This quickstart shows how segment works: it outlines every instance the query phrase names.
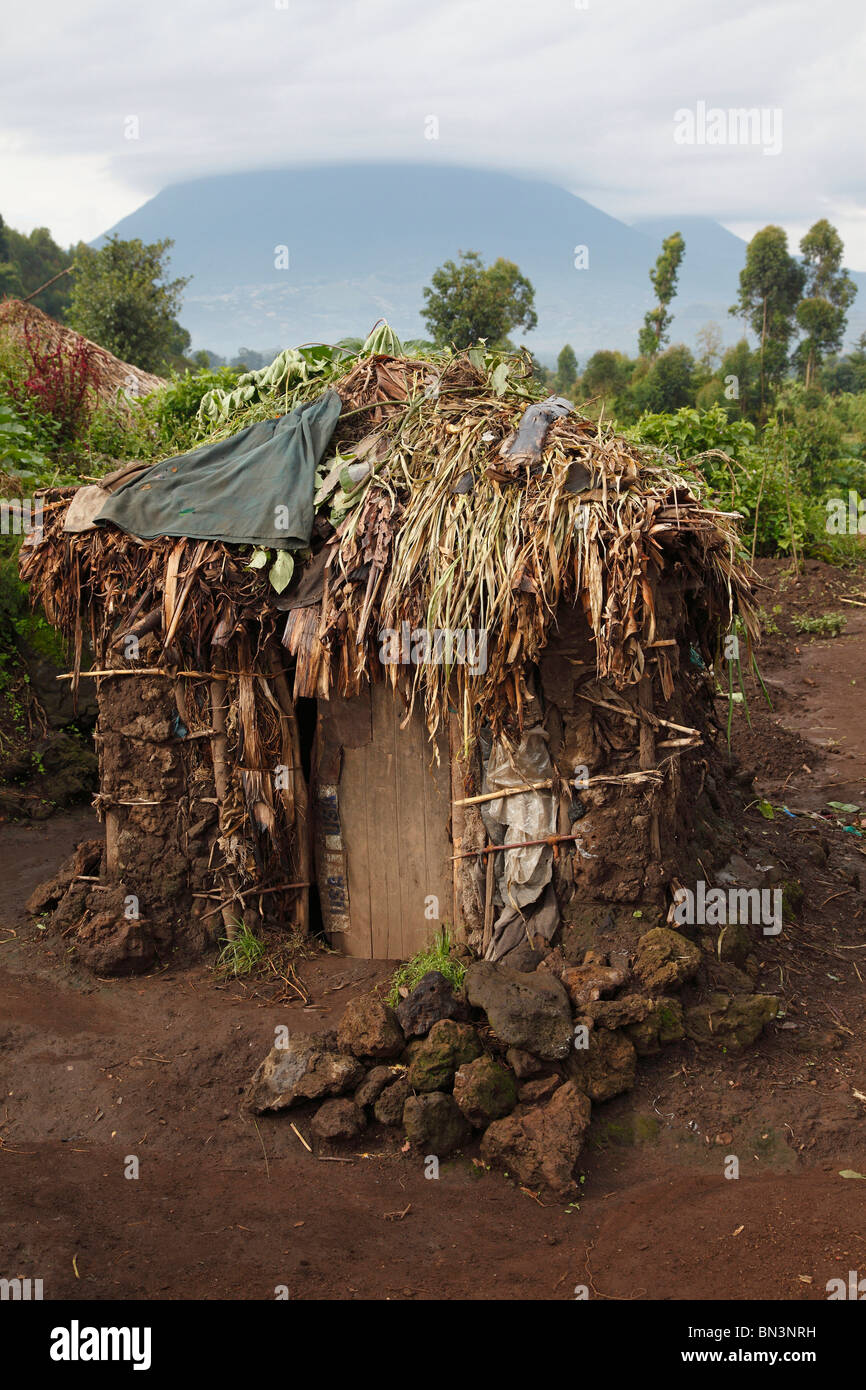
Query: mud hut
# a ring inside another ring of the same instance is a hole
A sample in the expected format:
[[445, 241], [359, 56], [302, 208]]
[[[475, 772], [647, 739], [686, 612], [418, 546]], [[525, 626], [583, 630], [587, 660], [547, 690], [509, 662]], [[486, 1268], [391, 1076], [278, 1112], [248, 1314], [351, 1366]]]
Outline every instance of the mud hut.
[[[242, 928], [305, 933], [316, 927], [346, 953], [380, 959], [410, 956], [445, 923], [479, 955], [499, 960], [567, 931], [594, 942], [601, 911], [621, 922], [663, 913], [669, 887], [694, 852], [692, 831], [720, 740], [712, 715], [713, 667], [725, 633], [754, 634], [748, 575], [740, 564], [733, 516], [709, 507], [670, 461], [648, 454], [557, 400], [540, 401], [526, 363], [475, 352], [424, 358], [365, 351], [348, 355], [330, 377], [293, 368], [241, 392], [226, 418], [206, 400], [201, 417], [218, 423], [206, 446], [224, 460], [244, 431], [298, 425], [308, 473], [237, 465], [222, 510], [259, 500], [263, 508], [306, 479], [308, 519], [287, 542], [261, 522], [238, 528], [204, 519], [190, 494], [169, 492], [171, 523], [140, 524], [148, 494], [178, 473], [206, 492], [213, 453], [122, 469], [93, 488], [46, 492], [42, 537], [22, 551], [21, 574], [71, 647], [69, 681], [96, 683], [103, 843], [88, 848], [41, 899], [93, 967], [108, 972], [141, 969], [173, 952], [199, 951]], [[303, 411], [322, 407], [314, 449]]]

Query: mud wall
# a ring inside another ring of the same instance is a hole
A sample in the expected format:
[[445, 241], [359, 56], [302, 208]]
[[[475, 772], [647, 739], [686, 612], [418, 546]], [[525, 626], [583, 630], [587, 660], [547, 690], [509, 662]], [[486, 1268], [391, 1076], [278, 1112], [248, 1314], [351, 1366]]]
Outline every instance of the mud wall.
[[100, 805], [106, 824], [105, 872], [138, 897], [143, 919], [164, 937], [163, 927], [170, 923], [178, 945], [188, 933], [192, 891], [205, 891], [208, 862], [208, 830], [216, 825], [217, 815], [213, 780], [199, 740], [188, 743], [169, 680], [142, 677], [101, 681], [96, 738], [100, 762]]
[[[734, 841], [717, 794], [722, 758], [712, 712], [712, 677], [694, 661], [682, 591], [674, 588], [659, 593], [656, 610], [657, 644], [650, 649], [641, 685], [618, 691], [597, 681], [594, 643], [581, 608], [562, 608], [555, 632], [538, 666], [523, 678], [528, 725], [537, 722], [545, 731], [557, 781], [554, 834], [576, 838], [560, 842], [554, 850], [552, 881], [560, 930], [556, 940], [572, 941], [575, 957], [600, 944], [605, 934], [615, 935], [619, 944], [665, 918], [670, 882], [686, 877], [699, 858], [704, 868], [729, 853]], [[489, 857], [462, 860], [458, 872], [458, 895], [465, 937], [477, 951], [489, 935]], [[458, 813], [461, 849], [482, 849], [489, 841], [480, 806], [467, 806]], [[481, 756], [479, 752], [460, 770], [467, 795], [481, 791]], [[533, 913], [527, 910], [527, 948], [534, 939]], [[587, 784], [574, 785], [576, 774]]]
[[72, 940], [82, 960], [99, 974], [129, 974], [160, 962], [200, 953], [217, 934], [217, 914], [208, 914], [212, 876], [208, 867], [218, 818], [212, 776], [202, 739], [190, 739], [179, 713], [171, 680], [137, 676], [100, 680], [96, 734], [101, 789], [95, 802], [106, 831], [101, 854], [91, 853], [55, 898], [54, 926]]

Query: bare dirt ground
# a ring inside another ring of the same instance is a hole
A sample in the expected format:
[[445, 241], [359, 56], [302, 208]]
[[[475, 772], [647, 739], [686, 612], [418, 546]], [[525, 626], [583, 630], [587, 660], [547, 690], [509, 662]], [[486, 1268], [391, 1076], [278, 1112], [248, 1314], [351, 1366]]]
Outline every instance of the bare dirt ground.
[[[607, 1299], [825, 1299], [827, 1280], [866, 1267], [866, 1181], [839, 1176], [844, 1169], [866, 1174], [866, 837], [803, 816], [835, 800], [866, 808], [866, 608], [840, 603], [844, 595], [866, 604], [865, 575], [812, 563], [798, 580], [768, 562], [763, 603], [775, 626], [762, 647], [762, 669], [775, 706], [769, 711], [750, 684], [751, 731], [740, 706], [735, 710], [734, 747], [745, 769], [756, 770], [756, 790], [743, 789], [742, 831], [758, 854], [765, 845], [804, 886], [804, 903], [780, 937], [767, 941], [761, 987], [784, 997], [784, 1014], [756, 1047], [738, 1055], [681, 1044], [640, 1064], [635, 1091], [597, 1108], [580, 1167], [585, 1177], [578, 1205], [544, 1205], [503, 1176], [475, 1165], [472, 1150], [442, 1165], [439, 1180], [426, 1180], [421, 1158], [400, 1154], [398, 1141], [370, 1130], [367, 1149], [339, 1163], [311, 1156], [290, 1126], [305, 1134], [310, 1117], [303, 1111], [253, 1120], [242, 1108], [242, 1092], [280, 1024], [311, 1030], [335, 1024], [351, 994], [390, 974], [388, 965], [321, 955], [296, 963], [307, 1006], [279, 981], [221, 984], [208, 963], [118, 982], [93, 980], [22, 909], [30, 891], [95, 827], [87, 809], [0, 829], [0, 1273], [43, 1278], [46, 1299], [259, 1299], [285, 1284], [292, 1299], [574, 1299], [577, 1286]], [[844, 611], [848, 624], [837, 638], [799, 636], [790, 617]], [[754, 805], [757, 794], [790, 809], [765, 820]], [[131, 1155], [141, 1163], [137, 1181], [123, 1176]], [[739, 1159], [739, 1179], [724, 1177], [730, 1155]]]

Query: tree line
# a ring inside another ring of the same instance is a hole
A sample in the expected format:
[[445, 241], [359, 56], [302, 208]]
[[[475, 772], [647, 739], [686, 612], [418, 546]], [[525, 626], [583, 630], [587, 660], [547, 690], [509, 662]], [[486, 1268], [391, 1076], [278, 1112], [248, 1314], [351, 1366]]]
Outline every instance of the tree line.
[[37, 228], [27, 236], [8, 227], [0, 214], [0, 297], [28, 298], [42, 310], [113, 353], [117, 357], [147, 371], [163, 374], [175, 367], [206, 365], [187, 357], [192, 339], [178, 321], [183, 292], [190, 278], [169, 276], [168, 265], [172, 240], [168, 238], [149, 244], [137, 239], [124, 240], [112, 235], [98, 250], [81, 242], [67, 250], [56, 244], [47, 228]]
[[[866, 391], [866, 334], [846, 356], [839, 355], [856, 287], [843, 264], [844, 246], [837, 230], [824, 218], [813, 225], [799, 243], [799, 258], [790, 252], [785, 230], [773, 224], [758, 231], [748, 244], [732, 313], [745, 329], [737, 342], [725, 348], [721, 326], [709, 323], [699, 332], [695, 349], [670, 342], [678, 277], [687, 247], [678, 230], [665, 238], [649, 276], [655, 298], [638, 333], [637, 356], [601, 347], [580, 367], [571, 344], [563, 345], [554, 370], [534, 361], [536, 375], [559, 394], [574, 396], [628, 424], [643, 413], [718, 406], [761, 424], [768, 416], [781, 385], [790, 378], [829, 391]], [[231, 362], [207, 350], [190, 355], [190, 336], [177, 320], [187, 278], [169, 275], [171, 239], [150, 243], [111, 236], [98, 250], [82, 244], [63, 250], [44, 227], [25, 235], [5, 225], [0, 215], [0, 296], [33, 297], [39, 307], [125, 360], [162, 375], [174, 370], [255, 369], [270, 360], [266, 353], [242, 347]], [[537, 325], [534, 287], [518, 266], [502, 256], [486, 266], [478, 252], [464, 251], [435, 270], [423, 292], [422, 313], [431, 346], [464, 348], [482, 339], [494, 348], [514, 349], [514, 331], [531, 332]]]
[[[680, 231], [665, 238], [649, 277], [656, 298], [639, 331], [637, 357], [602, 347], [588, 358], [581, 373], [572, 345], [563, 346], [553, 370], [535, 361], [536, 374], [561, 395], [573, 394], [600, 403], [626, 423], [646, 412], [674, 411], [686, 406], [711, 407], [718, 405], [760, 423], [766, 419], [781, 385], [790, 378], [831, 391], [866, 391], [866, 334], [844, 358], [840, 353], [856, 286], [843, 265], [844, 245], [836, 228], [822, 218], [801, 238], [799, 259], [789, 251], [785, 230], [772, 224], [757, 232], [747, 246], [736, 302], [729, 311], [758, 342], [752, 348], [745, 331], [737, 342], [725, 349], [721, 327], [709, 323], [697, 335], [696, 352], [682, 344], [669, 346], [678, 276], [687, 247]], [[481, 337], [494, 347], [513, 347], [509, 336], [517, 327], [529, 332], [537, 324], [533, 287], [515, 263], [500, 258], [486, 268], [476, 252], [466, 252], [437, 269], [424, 293], [423, 316], [436, 346], [465, 346]]]

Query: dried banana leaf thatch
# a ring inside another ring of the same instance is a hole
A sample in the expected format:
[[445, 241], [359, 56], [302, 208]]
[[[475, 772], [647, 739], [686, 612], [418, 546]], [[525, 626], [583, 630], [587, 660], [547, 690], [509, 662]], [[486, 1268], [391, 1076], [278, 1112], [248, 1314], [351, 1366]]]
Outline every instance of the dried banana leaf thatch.
[[747, 574], [740, 562], [733, 516], [706, 507], [677, 472], [645, 461], [635, 446], [572, 414], [552, 423], [539, 460], [515, 464], [506, 453], [527, 403], [525, 388], [495, 390], [483, 368], [466, 355], [452, 359], [431, 377], [430, 364], [387, 363], [389, 379], [400, 369], [408, 381], [406, 403], [392, 406], [355, 452], [344, 443], [345, 457], [378, 458], [333, 541], [316, 633], [309, 607], [291, 615], [286, 641], [297, 659], [296, 693], [324, 694], [333, 686], [349, 694], [382, 674], [377, 633], [384, 629], [483, 630], [487, 635], [487, 670], [474, 673], [467, 664], [387, 665], [384, 673], [411, 704], [420, 697], [432, 733], [452, 701], [463, 714], [467, 734], [484, 718], [498, 731], [511, 732], [520, 722], [519, 673], [526, 662], [538, 659], [561, 601], [581, 602], [595, 638], [598, 674], [620, 688], [638, 681], [644, 671], [645, 648], [659, 637], [655, 623], [657, 586], [675, 574], [684, 587], [699, 588], [707, 619], [708, 653], [714, 625], [728, 627], [738, 614], [750, 636], [756, 633]]
[[[420, 702], [431, 734], [452, 706], [462, 714], [467, 739], [482, 720], [511, 737], [520, 729], [520, 669], [540, 656], [561, 602], [580, 602], [594, 635], [598, 676], [619, 689], [640, 681], [650, 643], [679, 634], [656, 632], [657, 594], [662, 583], [697, 592], [704, 620], [703, 640], [710, 655], [715, 636], [739, 617], [750, 637], [756, 634], [749, 586], [732, 515], [707, 506], [677, 470], [646, 459], [635, 445], [572, 413], [553, 420], [538, 457], [507, 452], [528, 403], [540, 396], [521, 360], [473, 351], [419, 359], [381, 354], [355, 358], [347, 373], [329, 380], [344, 401], [331, 458], [321, 471], [313, 565], [321, 569], [320, 591], [285, 614], [305, 570], [299, 561], [292, 586], [279, 601], [262, 570], [250, 570], [248, 553], [218, 542], [140, 541], [108, 527], [66, 536], [61, 529], [71, 489], [46, 493], [44, 540], [23, 553], [22, 572], [51, 619], [76, 645], [76, 669], [84, 630], [89, 630], [98, 666], [109, 660], [126, 633], [147, 624], [162, 637], [159, 663], [175, 669], [257, 671], [267, 681], [272, 669], [272, 643], [280, 637], [295, 663], [294, 695], [355, 694], [367, 680], [388, 679], [410, 706]], [[379, 633], [410, 629], [485, 632], [487, 669], [460, 663], [382, 664]], [[298, 402], [282, 381], [277, 409], [290, 409]], [[248, 423], [246, 406], [218, 431]]]

